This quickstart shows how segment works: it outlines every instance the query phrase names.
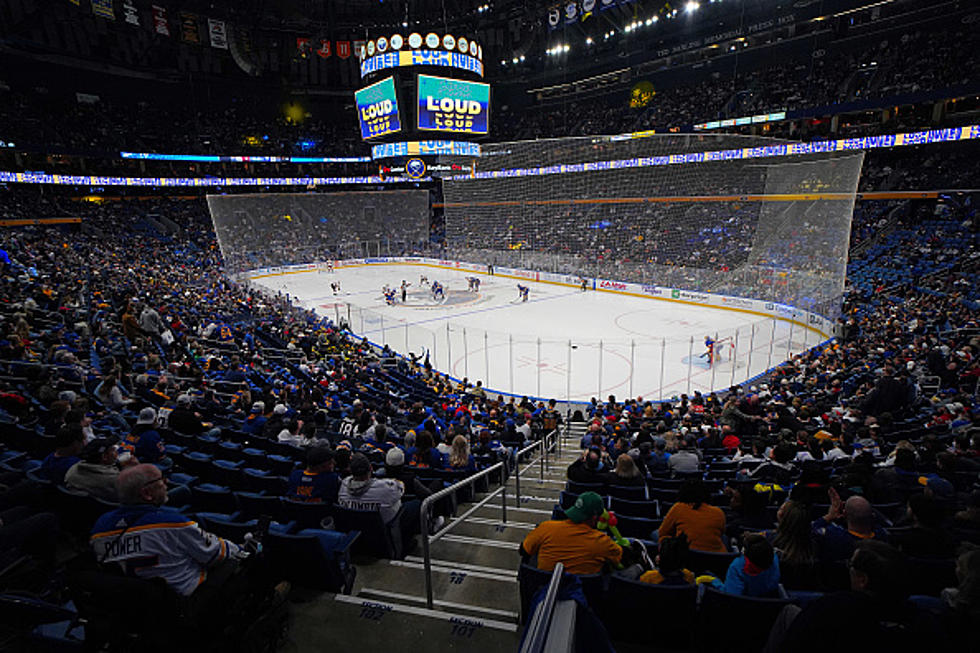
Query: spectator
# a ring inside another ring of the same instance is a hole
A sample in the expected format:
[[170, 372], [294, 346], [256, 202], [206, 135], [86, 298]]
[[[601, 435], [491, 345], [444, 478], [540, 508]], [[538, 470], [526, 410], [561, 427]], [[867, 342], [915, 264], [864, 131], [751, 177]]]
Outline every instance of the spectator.
[[[123, 471], [118, 478], [118, 493], [122, 506], [101, 516], [93, 528], [90, 541], [97, 560], [105, 564], [119, 564], [125, 572], [141, 578], [162, 578], [177, 594], [188, 598], [187, 606], [192, 615], [215, 612], [228, 598], [226, 586], [236, 571], [242, 551], [238, 545], [202, 530], [197, 523], [175, 510], [163, 507], [167, 500], [167, 484], [161, 472], [155, 465], [139, 464]], [[148, 559], [156, 564], [145, 564]]]
[[520, 546], [521, 555], [526, 558], [536, 556], [536, 567], [544, 571], [552, 571], [557, 563], [562, 563], [566, 572], [572, 574], [595, 574], [601, 572], [606, 562], [618, 564], [622, 556], [622, 548], [607, 535], [597, 530], [596, 525], [605, 510], [601, 496], [593, 492], [585, 492], [579, 496], [574, 504], [565, 510], [566, 519], [544, 521], [527, 535]]
[[156, 428], [157, 411], [151, 407], [145, 407], [140, 412], [136, 424], [129, 435], [127, 435], [122, 445], [126, 449], [142, 463], [162, 463], [166, 462], [164, 444], [160, 435]]
[[780, 578], [779, 557], [763, 535], [750, 533], [746, 535], [743, 541], [742, 554], [730, 563], [724, 583], [716, 578], [712, 585], [727, 593], [758, 598], [778, 596]]
[[264, 415], [265, 405], [263, 401], [257, 401], [252, 404], [250, 413], [245, 419], [242, 426], [242, 431], [252, 435], [261, 435], [264, 431], [267, 420]]
[[306, 457], [305, 469], [293, 471], [289, 478], [287, 486], [286, 497], [293, 500], [309, 503], [320, 503], [333, 504], [337, 501], [340, 485], [339, 475], [334, 471], [334, 459], [333, 452], [325, 447], [315, 447], [307, 450]]
[[615, 469], [607, 474], [605, 478], [606, 482], [611, 485], [637, 487], [641, 487], [645, 485], [645, 479], [629, 454], [623, 453], [617, 457]]
[[907, 565], [900, 552], [883, 542], [871, 540], [858, 541], [849, 559], [850, 590], [826, 594], [809, 603], [804, 610], [792, 605], [785, 607], [774, 625], [765, 652], [790, 651], [805, 653], [822, 653], [828, 651], [865, 651], [870, 650], [915, 651], [935, 646], [942, 641], [938, 634], [906, 601], [905, 581], [907, 574]]
[[68, 471], [81, 460], [79, 456], [84, 446], [84, 437], [80, 425], [63, 426], [58, 432], [55, 438], [55, 451], [44, 458], [38, 472], [44, 478], [58, 485], [63, 485]]
[[908, 498], [907, 520], [911, 522], [910, 528], [894, 530], [891, 536], [892, 544], [908, 556], [920, 558], [954, 558], [957, 547], [957, 542], [944, 526], [944, 516], [943, 509], [931, 495], [915, 494]]
[[409, 464], [414, 467], [423, 468], [442, 469], [442, 456], [434, 447], [433, 435], [427, 430], [423, 429], [417, 433], [415, 444], [416, 449], [411, 455], [409, 459]]
[[448, 468], [457, 471], [463, 471], [467, 473], [472, 473], [476, 471], [476, 464], [474, 456], [470, 452], [469, 443], [465, 436], [457, 435], [453, 439], [448, 461]]
[[673, 537], [682, 533], [686, 535], [691, 549], [704, 551], [727, 552], [727, 548], [722, 538], [725, 530], [725, 514], [721, 509], [708, 503], [709, 497], [708, 491], [702, 480], [687, 480], [680, 486], [677, 502], [673, 504], [664, 519], [658, 532], [658, 537]]
[[591, 447], [583, 451], [580, 458], [571, 463], [567, 470], [567, 479], [573, 482], [590, 484], [603, 483], [606, 477], [604, 464], [602, 460], [602, 455], [601, 450], [595, 447]]
[[[406, 491], [404, 485], [396, 479], [378, 478], [373, 477], [370, 463], [364, 454], [354, 453], [350, 460], [350, 476], [343, 479], [340, 486], [337, 503], [342, 507], [358, 510], [379, 512], [383, 522], [390, 525], [402, 508], [402, 497]], [[406, 503], [401, 522], [401, 530], [403, 541], [407, 541], [418, 532], [420, 502], [416, 499]]]
[[676, 446], [676, 451], [671, 453], [668, 463], [668, 467], [674, 476], [681, 474], [693, 474], [700, 471], [700, 460], [698, 456], [695, 452], [691, 451], [686, 442], [683, 438], [678, 438]]
[[[875, 515], [872, 506], [863, 496], [851, 496], [846, 503], [842, 502], [837, 491], [831, 488], [829, 492], [831, 503], [827, 514], [815, 520], [812, 524], [812, 531], [817, 544], [818, 554], [821, 560], [834, 561], [848, 559], [859, 541], [873, 539], [880, 541], [887, 541], [887, 534], [875, 525]], [[843, 517], [846, 522], [846, 529], [835, 522]]]
[[639, 581], [653, 584], [674, 585], [691, 585], [695, 583], [695, 574], [686, 567], [689, 549], [686, 536], [682, 533], [676, 537], [662, 538], [658, 543], [658, 553], [655, 560], [656, 568], [645, 572], [639, 577]]
[[[113, 502], [119, 501], [116, 481], [120, 473], [116, 442], [107, 438], [97, 438], [84, 446], [80, 461], [70, 468], [65, 477], [65, 484], [68, 489], [83, 492], [100, 499]], [[127, 466], [138, 464], [138, 460], [127, 455]]]
[[777, 512], [777, 529], [764, 534], [779, 554], [782, 582], [788, 589], [804, 589], [817, 587], [817, 571], [816, 567], [817, 557], [816, 545], [813, 538], [807, 505], [793, 500], [788, 500], [782, 504]]

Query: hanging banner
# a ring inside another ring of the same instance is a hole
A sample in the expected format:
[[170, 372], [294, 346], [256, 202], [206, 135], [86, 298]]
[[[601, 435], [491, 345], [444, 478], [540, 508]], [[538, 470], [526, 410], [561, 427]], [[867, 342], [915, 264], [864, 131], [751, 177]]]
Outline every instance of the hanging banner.
[[366, 55], [364, 51], [366, 45], [366, 41], [362, 40], [354, 40], [353, 43], [353, 52], [356, 59], [363, 60]]
[[573, 23], [577, 21], [579, 13], [578, 6], [576, 1], [567, 1], [564, 6], [564, 19], [565, 23]]
[[308, 37], [296, 37], [296, 49], [299, 57], [306, 58], [311, 49], [311, 39]]
[[155, 33], [166, 36], [171, 36], [167, 18], [167, 12], [166, 8], [156, 5], [152, 5], [152, 9], [153, 25]]
[[124, 0], [123, 4], [124, 20], [126, 23], [134, 26], [140, 26], [140, 23], [137, 9], [132, 2], [132, 0]]
[[228, 44], [225, 21], [212, 19], [208, 18], [208, 27], [211, 47], [221, 49], [228, 49]]
[[336, 52], [338, 57], [342, 59], [346, 59], [350, 57], [351, 51], [351, 45], [350, 41], [336, 41]]
[[561, 7], [551, 7], [548, 12], [548, 21], [549, 29], [553, 30], [558, 28], [561, 23]]
[[76, 6], [80, 6], [80, 0], [69, 0], [69, 2], [70, 2]]
[[324, 39], [320, 39], [320, 48], [315, 52], [318, 56], [324, 59], [331, 57], [331, 41]]
[[198, 26], [198, 18], [196, 14], [185, 12], [181, 12], [181, 37], [184, 42], [196, 44], [200, 44], [200, 38]]
[[92, 10], [95, 15], [108, 19], [113, 20], [115, 19], [112, 0], [91, 0]]

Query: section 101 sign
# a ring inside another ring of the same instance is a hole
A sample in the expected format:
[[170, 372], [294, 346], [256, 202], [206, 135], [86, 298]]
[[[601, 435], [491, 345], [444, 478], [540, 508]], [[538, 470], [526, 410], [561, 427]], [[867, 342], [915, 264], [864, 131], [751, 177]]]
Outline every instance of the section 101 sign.
[[476, 134], [488, 134], [490, 88], [489, 84], [451, 79], [424, 75], [418, 75], [418, 129], [423, 130]]

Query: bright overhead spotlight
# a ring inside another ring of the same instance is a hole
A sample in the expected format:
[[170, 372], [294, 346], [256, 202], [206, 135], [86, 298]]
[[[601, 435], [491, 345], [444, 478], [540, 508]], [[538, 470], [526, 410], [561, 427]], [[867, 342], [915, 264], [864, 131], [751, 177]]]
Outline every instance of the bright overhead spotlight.
[[689, 1], [685, 6], [685, 11], [688, 13], [692, 13], [698, 9], [699, 9], [700, 5], [697, 1]]
[[522, 54], [519, 58], [520, 61], [523, 62], [525, 61], [525, 56], [523, 55]]
[[586, 42], [588, 45], [592, 45], [593, 43], [593, 39], [590, 37], [589, 36], [586, 40]]
[[519, 61], [520, 60], [516, 57], [512, 59], [512, 63], [515, 64], [517, 64]]

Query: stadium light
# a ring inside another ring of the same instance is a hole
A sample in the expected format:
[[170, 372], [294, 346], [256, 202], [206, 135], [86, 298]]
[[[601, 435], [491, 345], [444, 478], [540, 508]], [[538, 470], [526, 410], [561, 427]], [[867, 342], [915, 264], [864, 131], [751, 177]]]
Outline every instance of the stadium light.
[[591, 37], [587, 37], [586, 42], [587, 45], [591, 45], [593, 44], [593, 40]]
[[685, 13], [692, 13], [701, 7], [700, 6], [699, 2], [693, 1], [689, 1], [685, 6]]

